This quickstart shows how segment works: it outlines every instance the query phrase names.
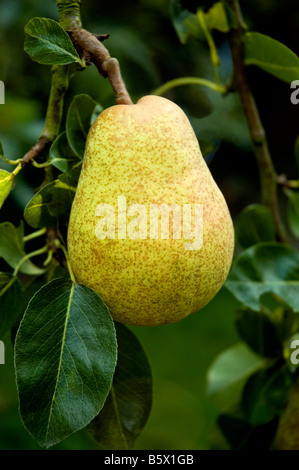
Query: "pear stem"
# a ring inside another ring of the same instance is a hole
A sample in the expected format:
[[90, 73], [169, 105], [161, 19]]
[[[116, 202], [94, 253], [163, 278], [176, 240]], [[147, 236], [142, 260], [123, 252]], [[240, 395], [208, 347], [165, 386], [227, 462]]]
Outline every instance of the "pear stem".
[[93, 62], [102, 76], [109, 79], [111, 85], [114, 93], [116, 104], [133, 104], [121, 75], [119, 63], [117, 59], [110, 56], [109, 52], [99, 39], [97, 35], [91, 33], [84, 29], [80, 28], [69, 31], [70, 37], [79, 54], [87, 59], [88, 63]]
[[278, 182], [267, 140], [265, 132], [255, 100], [247, 79], [244, 61], [243, 50], [244, 39], [243, 35], [246, 28], [238, 0], [225, 0], [233, 16], [235, 24], [231, 28], [228, 35], [234, 69], [233, 76], [234, 85], [239, 95], [247, 122], [259, 170], [261, 189], [261, 199], [263, 204], [270, 209], [275, 224], [277, 236], [279, 240], [286, 242], [287, 238], [286, 231], [280, 215], [277, 191]]
[[117, 59], [111, 57], [108, 50], [101, 42], [109, 37], [109, 35], [100, 35], [94, 34], [82, 28], [80, 12], [81, 0], [56, 0], [56, 3], [59, 15], [59, 22], [68, 33], [72, 41], [80, 56], [84, 58], [86, 65], [94, 63], [101, 75], [109, 80], [115, 97], [116, 104], [133, 104], [121, 75], [119, 63]]

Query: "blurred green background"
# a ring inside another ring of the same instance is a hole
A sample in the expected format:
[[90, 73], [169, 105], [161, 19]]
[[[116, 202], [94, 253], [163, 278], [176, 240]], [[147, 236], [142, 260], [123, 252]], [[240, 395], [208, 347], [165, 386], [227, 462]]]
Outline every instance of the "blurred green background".
[[[233, 322], [236, 302], [224, 287], [211, 303], [201, 311], [176, 324], [150, 328], [132, 328], [148, 354], [154, 375], [154, 396], [152, 413], [143, 433], [137, 442], [136, 449], [206, 449], [210, 447], [217, 407], [205, 393], [206, 372], [218, 353], [238, 341]], [[121, 0], [107, 2], [83, 0], [82, 17], [84, 27], [92, 32], [111, 35], [106, 45], [111, 55], [118, 58], [127, 87], [134, 102], [170, 79], [186, 76], [197, 76], [213, 79], [207, 45], [192, 38], [185, 46], [179, 42], [171, 20], [169, 0], [145, 0], [125, 2]], [[7, 158], [13, 159], [21, 157], [34, 143], [42, 130], [50, 83], [50, 68], [33, 62], [23, 50], [24, 28], [29, 19], [36, 16], [57, 18], [55, 1], [21, 0], [0, 1], [0, 78], [6, 85], [5, 105], [0, 105], [0, 138]], [[164, 95], [182, 107], [188, 116], [199, 139], [213, 142], [216, 150], [207, 156], [207, 162], [216, 181], [224, 194], [234, 219], [245, 205], [259, 201], [259, 186], [257, 169], [251, 150], [246, 126], [238, 101], [232, 95], [222, 98], [214, 92], [198, 86], [184, 86], [172, 90]], [[297, 178], [294, 155], [294, 143], [299, 131], [298, 108], [290, 103], [290, 86], [251, 66], [248, 72], [268, 137], [273, 159], [278, 173], [285, 173], [291, 178]], [[299, 7], [295, 0], [280, 2], [264, 0], [257, 2], [240, 2], [249, 28], [269, 35], [282, 42], [298, 54], [299, 50], [297, 35], [299, 20]], [[12, 347], [8, 336], [5, 340], [6, 352], [6, 364], [0, 366], [0, 449], [40, 449], [35, 441], [30, 437], [20, 421], [14, 378]], [[42, 171], [30, 167], [21, 172], [16, 179], [16, 187], [0, 213], [0, 222], [9, 220], [18, 225], [25, 207], [43, 178]], [[75, 94], [86, 92], [105, 107], [113, 105], [114, 101], [109, 82], [101, 77], [93, 66], [73, 77], [66, 98], [66, 106]], [[231, 76], [231, 64], [229, 50], [225, 36], [219, 33], [215, 37], [221, 59], [220, 76], [224, 81]], [[63, 449], [92, 449], [97, 447], [84, 431], [80, 431], [54, 448]], [[181, 1], [185, 7], [195, 12], [196, 7], [213, 3], [199, 1]], [[7, 164], [0, 163], [0, 168], [11, 169]]]

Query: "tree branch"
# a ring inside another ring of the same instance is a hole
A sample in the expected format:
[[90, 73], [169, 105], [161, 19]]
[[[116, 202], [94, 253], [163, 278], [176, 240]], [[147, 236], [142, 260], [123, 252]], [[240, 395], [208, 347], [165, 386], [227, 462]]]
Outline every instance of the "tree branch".
[[236, 24], [230, 30], [228, 34], [234, 69], [234, 74], [233, 81], [240, 98], [247, 122], [259, 171], [261, 187], [261, 195], [262, 203], [270, 209], [275, 225], [278, 238], [282, 241], [287, 241], [286, 231], [281, 219], [279, 208], [277, 192], [277, 176], [273, 164], [264, 128], [262, 124], [258, 109], [247, 79], [243, 55], [243, 46], [244, 40], [243, 36], [245, 27], [238, 0], [225, 0], [233, 15]]
[[64, 95], [68, 87], [69, 80], [68, 75], [68, 66], [52, 66], [52, 78], [50, 91], [44, 127], [41, 135], [37, 142], [24, 156], [21, 162], [22, 166], [26, 166], [39, 156], [46, 150], [47, 150], [59, 133], [63, 110]]
[[35, 145], [31, 147], [29, 151], [25, 154], [21, 160], [21, 163], [22, 167], [23, 167], [29, 164], [33, 160], [43, 153], [49, 146], [50, 142], [48, 138], [44, 136], [41, 136], [38, 140]]
[[56, 0], [56, 4], [59, 16], [59, 22], [61, 26], [66, 30], [64, 31], [69, 31], [74, 29], [78, 29], [82, 27], [81, 18], [81, 6], [82, 0]]
[[122, 78], [118, 60], [110, 56], [109, 52], [97, 36], [81, 28], [69, 31], [70, 37], [75, 47], [80, 55], [83, 56], [87, 54], [91, 62], [93, 62], [102, 76], [109, 79], [115, 96], [116, 104], [132, 104], [132, 102]]
[[[87, 62], [93, 62], [104, 77], [108, 77], [114, 93], [117, 104], [132, 104], [131, 100], [121, 76], [120, 68], [117, 59], [111, 58], [108, 51], [102, 43], [110, 35], [96, 35], [82, 29], [80, 8], [81, 6], [81, 0], [56, 0], [59, 16], [59, 22], [64, 29], [69, 32], [71, 38], [76, 48], [81, 55], [84, 56]], [[69, 79], [68, 66], [52, 66], [52, 77], [50, 93], [43, 132], [36, 143], [24, 156], [21, 161], [22, 167], [26, 166], [48, 149], [59, 133], [63, 110], [64, 96], [69, 84]]]
[[99, 35], [91, 33], [82, 28], [80, 10], [81, 4], [81, 0], [56, 0], [57, 7], [59, 15], [59, 22], [64, 29], [68, 32], [72, 41], [80, 56], [85, 58], [87, 65], [93, 62], [102, 76], [109, 79], [115, 96], [116, 104], [132, 104], [132, 102], [122, 78], [118, 60], [110, 56], [109, 52], [102, 43], [103, 39], [108, 39], [109, 35]]

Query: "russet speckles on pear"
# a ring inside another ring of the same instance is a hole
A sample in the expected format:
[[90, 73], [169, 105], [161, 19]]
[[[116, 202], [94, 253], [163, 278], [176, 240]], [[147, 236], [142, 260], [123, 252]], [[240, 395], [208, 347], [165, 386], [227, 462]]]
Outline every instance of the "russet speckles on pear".
[[[178, 321], [200, 309], [210, 301], [222, 286], [227, 276], [231, 263], [234, 244], [233, 226], [225, 200], [211, 175], [201, 154], [196, 137], [186, 116], [178, 106], [164, 98], [153, 96], [143, 97], [136, 105], [117, 105], [103, 111], [93, 124], [88, 135], [83, 165], [71, 213], [68, 234], [68, 247], [71, 264], [78, 281], [94, 289], [103, 299], [115, 320], [126, 324], [151, 326]], [[98, 205], [104, 203], [117, 207], [117, 196], [125, 196], [128, 206], [132, 204], [143, 204], [149, 214], [150, 204], [203, 204], [203, 244], [200, 250], [185, 250], [184, 239], [153, 240], [149, 238], [142, 240], [118, 239], [118, 228], [116, 223], [115, 239], [97, 239], [95, 231], [98, 220], [95, 214]]]

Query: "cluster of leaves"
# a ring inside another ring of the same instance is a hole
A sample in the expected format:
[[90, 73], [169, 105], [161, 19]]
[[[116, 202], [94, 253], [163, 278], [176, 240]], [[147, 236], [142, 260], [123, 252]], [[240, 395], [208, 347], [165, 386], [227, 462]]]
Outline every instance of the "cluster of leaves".
[[[219, 93], [208, 93], [211, 106], [214, 110], [204, 118], [196, 119], [192, 118], [192, 124], [199, 139], [210, 140], [216, 149], [220, 141], [225, 141], [244, 148], [251, 146], [246, 121], [236, 93], [227, 93], [231, 85], [231, 67], [222, 66], [220, 48], [217, 48], [217, 43], [221, 45], [227, 43], [227, 35], [231, 27], [235, 27], [235, 19], [226, 2], [210, 2], [200, 1], [201, 6], [197, 7], [195, 12], [190, 11], [182, 6], [184, 2], [180, 0], [172, 0], [171, 4], [172, 20], [180, 42], [184, 44], [191, 40], [197, 40], [201, 48], [208, 47], [212, 69], [207, 68], [205, 77], [186, 77], [180, 78], [180, 84], [184, 85], [197, 83], [193, 79], [198, 79], [198, 85], [202, 85], [219, 91]], [[277, 78], [289, 84], [299, 78], [299, 58], [295, 53], [283, 44], [275, 39], [259, 32], [246, 31], [244, 35], [244, 64], [248, 67], [255, 66]], [[296, 196], [291, 192], [285, 195], [291, 198]], [[210, 83], [201, 82], [199, 80], [205, 80]], [[175, 87], [176, 85], [177, 80], [173, 80]], [[294, 205], [294, 200], [290, 203]]]
[[88, 95], [82, 94], [75, 96], [68, 109], [66, 120], [66, 128], [56, 139], [51, 146], [49, 153], [49, 163], [60, 171], [59, 172], [57, 179], [46, 184], [42, 188], [31, 200], [25, 208], [24, 217], [28, 224], [34, 228], [51, 227], [56, 226], [57, 218], [61, 226], [67, 226], [68, 222], [68, 217], [76, 189], [79, 175], [84, 154], [85, 143], [88, 131], [93, 121], [103, 108]]
[[248, 449], [252, 447], [267, 449], [275, 444], [275, 435], [280, 417], [286, 405], [287, 396], [290, 388], [298, 379], [297, 343], [295, 342], [299, 334], [299, 255], [298, 251], [286, 244], [278, 243], [274, 240], [274, 229], [269, 219], [270, 215], [263, 206], [253, 205], [243, 210], [236, 222], [236, 235], [238, 243], [242, 250], [235, 260], [225, 286], [241, 304], [235, 314], [235, 326], [242, 341], [221, 354], [210, 367], [207, 377], [209, 395], [215, 399], [221, 410], [217, 421], [228, 442], [233, 449]]
[[[56, 260], [49, 244], [30, 253], [25, 252], [25, 242], [38, 243], [53, 231], [56, 237], [52, 242], [67, 259], [66, 236], [69, 215], [81, 168], [87, 134], [90, 126], [103, 108], [88, 95], [82, 94], [74, 97], [66, 112], [65, 127], [52, 144], [47, 155], [47, 160], [40, 165], [52, 167], [50, 183], [46, 180], [27, 205], [24, 212], [24, 221], [33, 229], [40, 229], [25, 236], [23, 221], [17, 228], [9, 222], [0, 223], [0, 257], [5, 265], [5, 272], [0, 272], [0, 339], [11, 331], [15, 354], [15, 367], [21, 417], [27, 430], [43, 447], [53, 446], [71, 434], [85, 427], [101, 446], [116, 449], [128, 449], [133, 447], [149, 416], [152, 397], [152, 383], [151, 370], [145, 353], [140, 343], [131, 330], [113, 321], [107, 307], [94, 291], [76, 282], [68, 271], [68, 264], [63, 257], [62, 265]], [[42, 18], [33, 18], [26, 27], [25, 49], [32, 59], [43, 64], [58, 66], [76, 62], [83, 65], [69, 37], [57, 22]], [[0, 192], [2, 205], [12, 188], [15, 174], [0, 170]], [[32, 256], [37, 256], [39, 267], [31, 262]]]
[[[231, 27], [235, 27], [235, 20], [225, 2], [215, 2], [206, 12], [204, 7], [198, 7], [196, 13], [191, 12], [186, 9], [182, 8], [180, 0], [172, 0], [172, 13], [173, 23], [181, 43], [185, 45], [189, 38], [194, 38], [199, 40], [208, 42], [210, 49], [212, 61], [216, 66], [220, 64], [219, 58], [212, 59], [213, 55], [217, 55], [217, 51], [212, 36], [213, 30], [223, 33], [227, 33]], [[251, 32], [247, 31], [244, 36], [244, 62], [246, 66], [253, 65], [257, 66], [281, 80], [291, 83], [294, 80], [298, 79], [299, 69], [299, 59], [297, 55], [282, 43], [266, 35], [256, 32]]]
[[[268, 449], [275, 445], [275, 436], [280, 416], [285, 408], [289, 389], [298, 379], [296, 348], [299, 331], [299, 252], [289, 245], [276, 242], [274, 224], [269, 210], [261, 205], [250, 205], [240, 213], [235, 223], [235, 229], [238, 251], [225, 286], [241, 304], [235, 315], [235, 325], [241, 341], [220, 355], [211, 366], [207, 375], [207, 389], [209, 396], [215, 400], [219, 407], [218, 425], [231, 448], [236, 449], [262, 448]], [[226, 34], [234, 24], [234, 18], [225, 2], [218, 2], [207, 8], [199, 7], [195, 13], [183, 8], [180, 1], [173, 0], [172, 4], [173, 22], [180, 41], [184, 44], [191, 38], [207, 42], [210, 49], [211, 61], [216, 70], [220, 62], [212, 35], [213, 30]], [[245, 32], [244, 37], [244, 62], [246, 66], [255, 65], [279, 79], [289, 83], [299, 78], [299, 58], [284, 45], [272, 38], [256, 32]], [[287, 200], [287, 220], [290, 231], [295, 239], [299, 237], [299, 204], [298, 181], [291, 181], [288, 188], [283, 190]], [[201, 127], [207, 120], [209, 125], [213, 124], [213, 114], [201, 120]], [[295, 146], [295, 157], [299, 171], [298, 137]], [[215, 81], [219, 83], [218, 76], [214, 74]], [[219, 446], [219, 441], [211, 445]]]

